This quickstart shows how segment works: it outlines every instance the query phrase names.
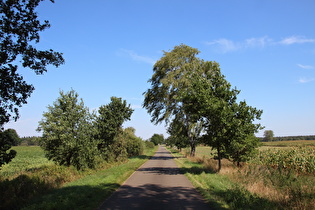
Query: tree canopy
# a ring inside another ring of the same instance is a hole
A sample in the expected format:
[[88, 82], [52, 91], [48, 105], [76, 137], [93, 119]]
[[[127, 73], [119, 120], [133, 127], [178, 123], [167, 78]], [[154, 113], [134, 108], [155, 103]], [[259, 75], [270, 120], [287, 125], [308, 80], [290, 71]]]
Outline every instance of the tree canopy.
[[150, 142], [154, 143], [154, 145], [157, 145], [165, 143], [164, 142], [164, 138], [163, 134], [152, 134], [154, 135], [150, 138]]
[[197, 132], [194, 129], [197, 122], [190, 113], [186, 112], [186, 104], [183, 97], [190, 88], [190, 82], [192, 74], [196, 72], [202, 74], [203, 69], [202, 67], [203, 61], [195, 56], [200, 52], [195, 48], [193, 48], [183, 44], [178, 46], [175, 46], [173, 50], [169, 52], [164, 52], [164, 56], [156, 62], [153, 68], [154, 73], [149, 81], [151, 83], [151, 87], [144, 94], [145, 97], [143, 107], [147, 109], [148, 113], [151, 114], [151, 121], [157, 124], [165, 121], [167, 125], [175, 118], [181, 122], [187, 132], [185, 134], [189, 139], [192, 150], [191, 154], [194, 155], [196, 140], [193, 134]]
[[240, 91], [232, 87], [220, 70], [219, 64], [213, 61], [205, 61], [195, 56], [200, 52], [196, 49], [183, 44], [175, 47], [171, 52], [164, 52], [164, 56], [154, 65], [152, 78], [149, 80], [151, 87], [145, 93], [144, 106], [151, 115], [152, 122], [157, 123], [164, 121], [170, 126], [168, 130], [170, 134], [179, 137], [183, 140], [188, 139], [191, 149], [191, 155], [194, 155], [196, 143], [201, 141], [217, 150], [217, 158], [219, 161], [219, 170], [221, 169], [221, 158], [229, 158], [238, 163], [245, 160], [250, 155], [257, 145], [258, 140], [250, 137], [261, 128], [261, 124], [254, 124], [253, 121], [260, 118], [262, 111], [247, 105], [245, 101], [237, 102], [237, 96]]
[[96, 119], [96, 125], [98, 132], [98, 137], [101, 141], [99, 147], [105, 147], [113, 143], [115, 136], [117, 135], [123, 124], [126, 120], [130, 120], [130, 118], [134, 110], [130, 107], [130, 103], [128, 106], [126, 100], [122, 100], [122, 98], [112, 97], [111, 96], [111, 101], [109, 104], [101, 106], [98, 111], [98, 115]]
[[84, 104], [83, 100], [78, 98], [78, 94], [73, 90], [66, 93], [60, 90], [60, 97], [54, 102], [52, 106], [48, 106], [48, 111], [43, 114], [43, 118], [39, 123], [38, 131], [43, 131], [42, 144], [48, 158], [61, 165], [69, 166], [72, 165], [78, 169], [91, 168], [95, 167], [96, 163], [96, 157], [98, 153], [97, 146], [98, 142], [94, 138], [95, 130], [92, 123], [93, 117], [89, 112], [88, 108]]
[[46, 65], [52, 65], [57, 67], [65, 62], [61, 54], [63, 53], [56, 52], [51, 49], [47, 50], [39, 50], [35, 48], [35, 44], [39, 43], [40, 39], [39, 31], [40, 32], [50, 27], [49, 21], [40, 22], [37, 14], [35, 11], [36, 8], [42, 0], [0, 0], [0, 76], [1, 80], [0, 91], [0, 128], [11, 119], [17, 120], [19, 116], [18, 108], [27, 103], [27, 98], [30, 96], [34, 89], [33, 85], [28, 84], [23, 80], [23, 76], [18, 71], [18, 62], [19, 60], [23, 68], [29, 68], [37, 74], [42, 74], [47, 71]]

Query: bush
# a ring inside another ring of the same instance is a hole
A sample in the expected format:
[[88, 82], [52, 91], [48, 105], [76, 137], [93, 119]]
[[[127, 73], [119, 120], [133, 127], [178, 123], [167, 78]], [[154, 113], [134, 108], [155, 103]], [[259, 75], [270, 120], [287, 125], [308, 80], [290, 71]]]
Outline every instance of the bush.
[[144, 150], [144, 143], [141, 138], [137, 137], [129, 137], [131, 138], [127, 139], [127, 152], [129, 157], [135, 156], [142, 155]]
[[149, 141], [145, 141], [145, 146], [146, 148], [150, 148], [151, 149], [155, 147], [154, 143]]
[[135, 129], [131, 127], [129, 127], [125, 129], [120, 136], [126, 141], [126, 150], [129, 158], [130, 157], [135, 156], [142, 155], [144, 150], [144, 144], [141, 138], [140, 138], [135, 135]]

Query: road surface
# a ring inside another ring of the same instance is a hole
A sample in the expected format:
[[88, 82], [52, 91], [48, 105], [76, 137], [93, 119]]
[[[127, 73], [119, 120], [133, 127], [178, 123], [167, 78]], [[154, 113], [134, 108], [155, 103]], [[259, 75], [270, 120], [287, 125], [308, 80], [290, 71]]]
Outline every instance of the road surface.
[[145, 209], [149, 210], [154, 209], [198, 209], [196, 210], [210, 209], [201, 196], [196, 190], [188, 179], [183, 175], [173, 159], [173, 156], [161, 145], [156, 153], [156, 154], [141, 167], [115, 192], [101, 205], [99, 209]]

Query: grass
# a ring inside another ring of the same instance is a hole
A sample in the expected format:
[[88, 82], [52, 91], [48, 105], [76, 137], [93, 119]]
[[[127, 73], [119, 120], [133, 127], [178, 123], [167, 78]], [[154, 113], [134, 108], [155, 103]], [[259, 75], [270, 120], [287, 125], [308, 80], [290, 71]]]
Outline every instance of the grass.
[[[32, 163], [20, 170], [17, 169], [18, 163], [25, 164], [26, 160], [12, 164], [12, 170], [9, 163], [6, 167], [5, 178], [0, 178], [0, 193], [7, 196], [0, 196], [0, 209], [90, 209], [95, 209], [125, 180], [141, 165], [150, 157], [154, 154], [155, 149], [146, 150], [144, 155], [130, 158], [125, 163], [119, 163], [105, 164], [97, 170], [78, 171], [71, 167], [58, 166], [49, 162], [44, 163], [44, 161], [37, 165]], [[34, 150], [34, 154], [39, 159], [45, 154], [40, 155], [40, 148], [33, 147], [23, 149], [30, 150]], [[27, 151], [25, 151], [25, 159], [31, 158]], [[14, 178], [7, 178], [9, 174], [13, 174]], [[22, 159], [21, 151], [20, 158]]]
[[[201, 158], [194, 158], [192, 159], [184, 157], [183, 155], [174, 150], [171, 150], [173, 155], [176, 157], [176, 161], [183, 171], [188, 178], [207, 201], [212, 208], [213, 209], [271, 209], [275, 207], [275, 204], [257, 196], [257, 195], [251, 193], [244, 188], [240, 185], [234, 182], [226, 175], [219, 173], [215, 173], [215, 171], [212, 167], [208, 167], [202, 163]], [[197, 151], [203, 151], [208, 148], [198, 148]]]
[[53, 165], [54, 163], [46, 158], [44, 152], [41, 147], [35, 146], [16, 146], [11, 148], [16, 151], [17, 151], [17, 155], [16, 156], [9, 164], [6, 164], [1, 168], [0, 173], [0, 177], [12, 179], [21, 174], [24, 172], [30, 171], [49, 165]]
[[[211, 148], [207, 147], [197, 147], [196, 153], [196, 157], [192, 158], [183, 156], [188, 152], [183, 149], [183, 155], [173, 151], [173, 153], [177, 158], [178, 165], [182, 167], [186, 175], [195, 186], [215, 209], [294, 209], [315, 209], [315, 179], [314, 174], [302, 174], [297, 171], [291, 170], [292, 168], [275, 167], [262, 164], [252, 163], [245, 164], [244, 168], [238, 168], [232, 163], [226, 160], [222, 160], [222, 169], [218, 174], [216, 171], [217, 165], [217, 161], [211, 159]], [[283, 151], [289, 151], [290, 149], [299, 148], [290, 141]], [[303, 150], [309, 149], [312, 150], [314, 147], [306, 146], [300, 149], [304, 155]], [[268, 150], [260, 149], [261, 153]], [[274, 147], [277, 152], [279, 147]]]

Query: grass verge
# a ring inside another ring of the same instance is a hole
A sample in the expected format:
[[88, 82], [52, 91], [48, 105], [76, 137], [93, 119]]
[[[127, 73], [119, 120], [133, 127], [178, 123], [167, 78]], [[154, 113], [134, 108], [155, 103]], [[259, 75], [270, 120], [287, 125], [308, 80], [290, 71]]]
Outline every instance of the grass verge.
[[155, 153], [156, 148], [146, 150], [144, 155], [130, 158], [125, 163], [114, 163], [103, 167], [103, 169], [96, 170], [88, 170], [83, 172], [79, 172], [70, 167], [63, 167], [55, 165], [48, 165], [25, 172], [12, 179], [6, 179], [0, 180], [0, 193], [6, 196], [1, 196], [0, 201], [0, 209], [86, 209], [95, 209], [114, 191], [140, 166]]
[[256, 194], [251, 193], [247, 190], [241, 185], [232, 181], [228, 176], [223, 174], [217, 173], [212, 169], [204, 166], [203, 163], [190, 160], [179, 153], [175, 150], [171, 150], [172, 154], [176, 157], [176, 161], [179, 166], [183, 170], [185, 174], [192, 183], [196, 188], [203, 196], [212, 207], [214, 209], [278, 209], [280, 208], [277, 204], [263, 198], [258, 197]]

